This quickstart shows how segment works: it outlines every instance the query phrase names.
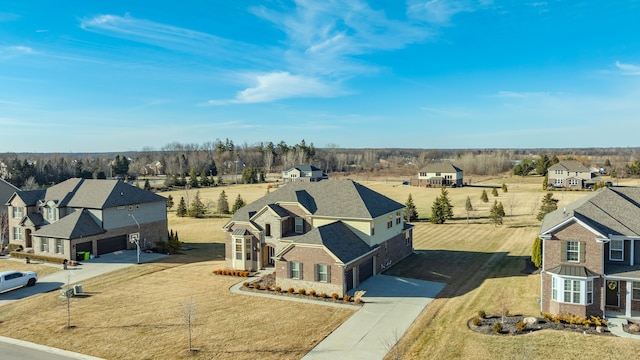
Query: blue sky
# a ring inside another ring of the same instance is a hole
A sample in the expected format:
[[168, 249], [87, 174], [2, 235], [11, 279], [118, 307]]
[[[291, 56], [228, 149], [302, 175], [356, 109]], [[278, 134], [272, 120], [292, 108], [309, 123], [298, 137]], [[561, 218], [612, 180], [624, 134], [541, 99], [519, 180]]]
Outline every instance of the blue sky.
[[89, 152], [158, 149], [172, 142], [201, 144], [219, 138], [252, 145], [262, 141], [297, 143], [302, 139], [318, 147], [495, 148], [594, 147], [639, 146], [640, 111], [640, 1], [445, 1], [439, 0], [317, 1], [204, 1], [42, 1], [2, 0], [0, 7], [0, 152]]

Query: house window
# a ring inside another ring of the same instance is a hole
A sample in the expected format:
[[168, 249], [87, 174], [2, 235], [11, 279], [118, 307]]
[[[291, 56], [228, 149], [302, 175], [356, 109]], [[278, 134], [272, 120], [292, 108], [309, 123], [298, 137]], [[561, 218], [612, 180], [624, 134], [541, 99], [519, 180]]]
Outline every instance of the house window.
[[559, 178], [556, 178], [555, 181], [555, 185], [558, 186], [562, 186], [563, 184], [563, 179]]
[[586, 282], [586, 304], [592, 304], [593, 302], [593, 281], [590, 281], [590, 280]]
[[290, 277], [294, 279], [302, 279], [302, 264], [299, 262], [290, 262]]
[[552, 300], [558, 301], [558, 291], [557, 286], [558, 280], [554, 275], [552, 278]]
[[299, 234], [303, 233], [304, 229], [303, 223], [303, 219], [300, 217], [296, 217], [295, 220], [295, 232]]
[[23, 240], [23, 229], [20, 227], [15, 227], [13, 228], [14, 240]]
[[555, 174], [557, 175], [561, 175], [563, 174], [563, 170], [555, 170]]
[[50, 220], [55, 220], [55, 208], [52, 207], [48, 207], [47, 210], [47, 219]]
[[574, 186], [578, 185], [578, 180], [576, 179], [570, 179], [569, 181], [570, 185]]
[[23, 213], [23, 208], [21, 207], [13, 207], [13, 212], [12, 210], [13, 216], [13, 218], [20, 218], [20, 219], [24, 216]]
[[387, 228], [389, 228], [393, 227], [393, 217], [394, 216], [390, 215], [389, 214], [387, 224]]
[[324, 282], [329, 282], [329, 269], [328, 265], [324, 264], [317, 264], [317, 281]]
[[580, 289], [581, 281], [577, 280], [568, 280], [564, 279], [564, 302], [580, 304]]
[[245, 260], [251, 260], [251, 240], [249, 239], [245, 239]]
[[375, 234], [375, 225], [372, 221], [371, 226], [371, 236], [374, 236]]
[[405, 234], [405, 244], [406, 246], [410, 246], [411, 242], [411, 238], [410, 233], [408, 230]]
[[639, 301], [640, 301], [640, 282], [633, 282], [632, 285], [632, 300]]
[[567, 241], [566, 256], [567, 261], [572, 262], [579, 262], [579, 244], [581, 244], [577, 241]]
[[48, 238], [41, 238], [41, 242], [40, 251], [43, 252], [48, 252], [49, 250]]
[[436, 176], [438, 177], [442, 175], [441, 174], [440, 172], [436, 172], [435, 175]]
[[235, 259], [238, 260], [243, 260], [242, 239], [236, 239], [235, 248]]
[[64, 250], [63, 243], [62, 239], [57, 239], [55, 240], [56, 244], [56, 253], [59, 254], [64, 254]]
[[610, 243], [610, 260], [615, 261], [622, 261], [624, 256], [624, 244], [623, 240], [619, 239], [612, 239]]
[[401, 222], [401, 212], [399, 211], [397, 212], [396, 213], [396, 224], [400, 224]]
[[265, 223], [265, 236], [271, 236], [271, 225], [267, 223], [266, 225]]

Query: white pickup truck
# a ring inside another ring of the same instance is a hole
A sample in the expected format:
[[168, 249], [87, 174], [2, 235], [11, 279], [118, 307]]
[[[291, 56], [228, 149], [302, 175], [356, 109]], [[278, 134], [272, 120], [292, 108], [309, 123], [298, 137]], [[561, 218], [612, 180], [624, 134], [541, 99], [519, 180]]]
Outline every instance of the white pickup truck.
[[28, 286], [34, 286], [37, 280], [37, 276], [36, 272], [30, 271], [23, 272], [17, 271], [4, 271], [0, 272], [0, 291], [3, 291], [19, 287]]

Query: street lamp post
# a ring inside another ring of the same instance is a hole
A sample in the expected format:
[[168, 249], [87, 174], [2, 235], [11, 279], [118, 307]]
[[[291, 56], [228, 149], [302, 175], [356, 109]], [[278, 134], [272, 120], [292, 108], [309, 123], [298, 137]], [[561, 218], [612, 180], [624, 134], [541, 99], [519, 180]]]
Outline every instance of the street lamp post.
[[135, 234], [130, 234], [130, 238], [130, 242], [134, 242], [136, 244], [137, 256], [137, 264], [140, 264], [140, 247], [139, 243], [140, 231], [140, 226], [137, 220], [133, 214], [127, 214], [133, 219], [136, 224], [138, 228], [138, 233], [134, 235], [137, 235], [135, 236], [131, 236]]

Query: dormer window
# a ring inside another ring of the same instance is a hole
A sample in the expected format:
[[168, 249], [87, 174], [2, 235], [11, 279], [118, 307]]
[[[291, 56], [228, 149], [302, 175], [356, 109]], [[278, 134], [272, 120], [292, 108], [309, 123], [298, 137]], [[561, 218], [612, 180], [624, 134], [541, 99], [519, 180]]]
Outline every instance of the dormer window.
[[623, 261], [624, 255], [624, 244], [623, 240], [619, 239], [612, 239], [610, 242], [610, 260], [615, 261]]
[[55, 220], [55, 208], [51, 207], [47, 207], [47, 219], [50, 220]]
[[303, 219], [300, 217], [296, 217], [295, 220], [295, 232], [299, 234], [301, 234], [304, 232], [304, 228]]

